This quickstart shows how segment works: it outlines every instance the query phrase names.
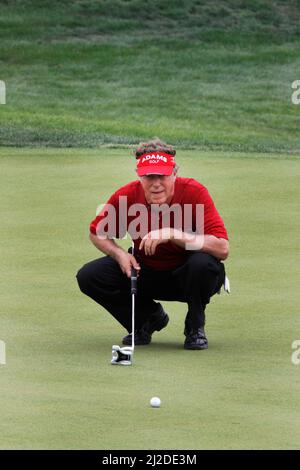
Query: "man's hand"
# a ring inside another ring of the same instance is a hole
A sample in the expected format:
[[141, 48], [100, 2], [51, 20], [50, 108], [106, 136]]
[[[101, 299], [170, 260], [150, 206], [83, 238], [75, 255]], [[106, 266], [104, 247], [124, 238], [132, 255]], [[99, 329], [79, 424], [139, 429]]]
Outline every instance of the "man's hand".
[[221, 260], [226, 260], [229, 254], [229, 244], [228, 240], [216, 237], [212, 235], [203, 235], [192, 233], [192, 234], [183, 232], [180, 230], [172, 228], [163, 228], [163, 229], [151, 231], [143, 237], [139, 247], [140, 250], [144, 249], [146, 255], [154, 255], [158, 245], [170, 241], [183, 248], [189, 250], [201, 251], [212, 255]]
[[127, 275], [129, 279], [131, 275], [131, 271], [132, 267], [136, 269], [138, 274], [139, 270], [141, 269], [138, 263], [133, 255], [124, 251], [120, 250], [116, 256], [115, 255], [115, 259], [118, 263], [123, 273]]
[[93, 244], [101, 251], [107, 255], [110, 256], [117, 261], [123, 273], [127, 275], [129, 279], [131, 275], [131, 268], [134, 267], [137, 271], [137, 275], [140, 269], [140, 267], [133, 255], [132, 255], [116, 244], [114, 240], [108, 239], [98, 238], [98, 236], [90, 233], [90, 238]]
[[163, 243], [167, 243], [168, 241], [173, 239], [173, 229], [171, 228], [162, 228], [164, 229], [155, 230], [151, 231], [143, 237], [139, 247], [140, 250], [144, 249], [145, 253], [145, 254], [150, 256], [155, 254], [156, 249], [158, 245]]

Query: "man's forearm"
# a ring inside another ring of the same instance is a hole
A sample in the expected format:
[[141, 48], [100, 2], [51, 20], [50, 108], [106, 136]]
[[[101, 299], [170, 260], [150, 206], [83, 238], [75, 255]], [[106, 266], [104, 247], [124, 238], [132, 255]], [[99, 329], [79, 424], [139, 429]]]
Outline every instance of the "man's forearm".
[[112, 257], [113, 259], [117, 259], [118, 255], [121, 252], [126, 252], [120, 246], [116, 244], [114, 240], [106, 238], [107, 239], [102, 239], [98, 237], [98, 236], [91, 233], [90, 234], [90, 239], [95, 246], [102, 252], [107, 255]]
[[218, 259], [221, 260], [226, 260], [229, 254], [229, 244], [228, 240], [220, 238], [210, 235], [204, 235], [204, 239], [203, 246], [201, 250], [202, 251], [206, 253], [210, 254], [214, 256]]
[[210, 235], [204, 235], [190, 234], [174, 229], [172, 233], [171, 239], [173, 243], [185, 249], [190, 250], [201, 251], [212, 255], [221, 260], [225, 260], [228, 256], [229, 252], [229, 244], [227, 240]]

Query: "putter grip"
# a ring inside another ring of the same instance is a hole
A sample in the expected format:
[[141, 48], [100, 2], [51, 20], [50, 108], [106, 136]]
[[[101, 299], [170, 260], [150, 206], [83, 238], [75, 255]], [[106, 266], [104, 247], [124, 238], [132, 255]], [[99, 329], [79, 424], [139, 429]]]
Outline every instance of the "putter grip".
[[131, 294], [132, 294], [136, 295], [137, 291], [137, 271], [136, 269], [132, 267], [131, 270]]

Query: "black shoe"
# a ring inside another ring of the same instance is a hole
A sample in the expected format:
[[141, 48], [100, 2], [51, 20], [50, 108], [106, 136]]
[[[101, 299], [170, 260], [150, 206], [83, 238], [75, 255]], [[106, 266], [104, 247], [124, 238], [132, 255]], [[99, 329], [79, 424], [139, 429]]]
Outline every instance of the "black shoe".
[[[169, 317], [168, 316], [161, 305], [160, 303], [157, 309], [142, 326], [139, 330], [135, 330], [135, 334], [134, 341], [135, 345], [145, 345], [150, 344], [152, 337], [153, 331], [159, 331], [165, 327], [166, 327], [169, 321]], [[132, 334], [129, 334], [122, 339], [122, 344], [131, 346], [132, 342]]]
[[207, 349], [208, 347], [208, 342], [205, 334], [204, 327], [200, 327], [202, 328], [192, 329], [188, 331], [186, 328], [184, 333], [186, 337], [184, 345], [184, 349], [195, 350], [200, 350]]

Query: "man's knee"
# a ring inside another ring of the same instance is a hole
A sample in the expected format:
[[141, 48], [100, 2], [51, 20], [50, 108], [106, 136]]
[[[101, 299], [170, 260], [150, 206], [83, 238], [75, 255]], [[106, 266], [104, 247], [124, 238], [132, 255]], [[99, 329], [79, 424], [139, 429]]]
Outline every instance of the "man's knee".
[[[222, 262], [221, 262], [213, 256], [209, 254], [205, 253], [196, 253], [191, 255], [188, 261], [188, 269], [187, 273], [186, 282], [191, 286], [198, 285], [200, 289], [200, 286], [205, 289], [208, 296], [211, 296], [218, 292], [224, 282], [225, 274], [225, 268]], [[208, 303], [209, 299], [205, 301]]]
[[89, 285], [91, 276], [89, 268], [88, 270], [86, 264], [81, 268], [80, 268], [76, 275], [76, 277], [80, 290], [84, 293], [86, 293], [88, 290]]
[[198, 252], [191, 255], [190, 256], [187, 262], [189, 271], [197, 275], [201, 275], [211, 273], [219, 275], [220, 271], [220, 262], [210, 254]]
[[121, 282], [123, 279], [123, 275], [117, 263], [111, 257], [102, 257], [102, 258], [89, 262], [80, 269], [76, 275], [77, 280], [80, 290], [87, 295], [97, 290], [97, 295], [104, 294], [115, 294], [119, 291]]

